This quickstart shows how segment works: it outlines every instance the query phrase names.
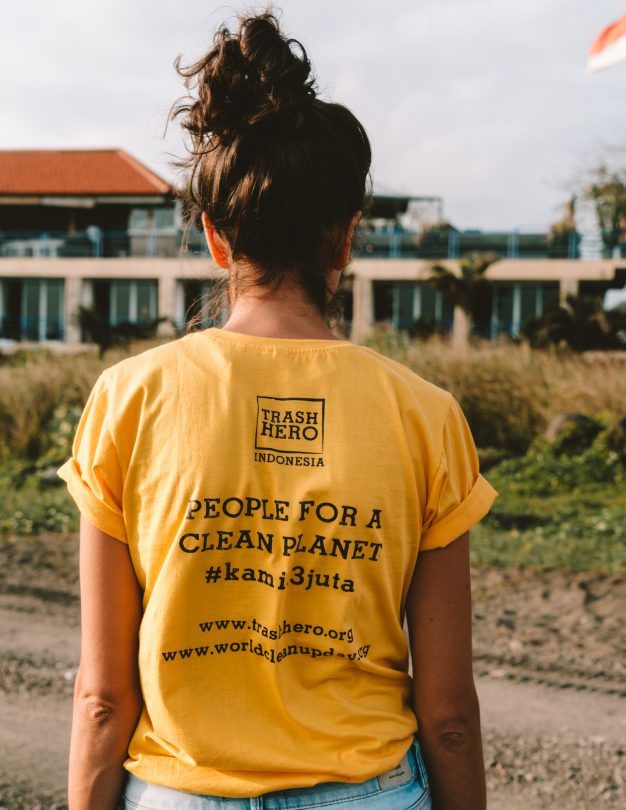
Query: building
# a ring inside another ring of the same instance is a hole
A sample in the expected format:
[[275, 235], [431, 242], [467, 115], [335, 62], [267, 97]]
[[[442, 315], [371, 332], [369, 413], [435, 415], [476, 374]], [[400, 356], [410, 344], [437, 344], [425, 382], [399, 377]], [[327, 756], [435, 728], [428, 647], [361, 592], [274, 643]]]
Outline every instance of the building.
[[[515, 336], [529, 319], [541, 316], [548, 307], [565, 300], [567, 295], [579, 294], [602, 297], [606, 291], [623, 288], [626, 283], [626, 260], [610, 259], [591, 260], [547, 259], [509, 259], [503, 258], [489, 267], [485, 275], [491, 282], [475, 318], [475, 329], [482, 337], [495, 338], [503, 334]], [[392, 260], [357, 260], [353, 265], [351, 336], [357, 342], [363, 340], [377, 322], [387, 322], [399, 329], [409, 329], [421, 319], [430, 320], [440, 329], [452, 329], [453, 309], [440, 293], [434, 292], [426, 283], [431, 262], [420, 259], [396, 259]], [[459, 260], [446, 260], [453, 267]]]
[[133, 258], [178, 256], [178, 230], [171, 186], [122, 149], [102, 150], [0, 150], [0, 337], [11, 340], [74, 341], [80, 339], [72, 323], [73, 311], [78, 301], [86, 306], [94, 304], [109, 322], [157, 318], [157, 278], [133, 273]]
[[[474, 252], [489, 252], [500, 258], [484, 274], [490, 283], [482, 296], [473, 319], [474, 332], [485, 338], [495, 338], [503, 334], [515, 337], [529, 320], [540, 316], [549, 308], [576, 294], [601, 297], [626, 285], [626, 256], [623, 249], [610, 258], [602, 258], [596, 243], [602, 239], [588, 221], [591, 212], [586, 210], [585, 228], [579, 232], [573, 229], [553, 235], [546, 233], [460, 231], [445, 221], [441, 199], [385, 195], [374, 201], [376, 229], [367, 222], [360, 239], [358, 259], [352, 264], [351, 338], [360, 342], [377, 323], [385, 322], [401, 330], [415, 329], [420, 324], [444, 331], [453, 328], [453, 308], [449, 301], [426, 283], [433, 261], [457, 269], [462, 256]], [[597, 258], [581, 259], [581, 247], [593, 239]], [[417, 222], [408, 220], [411, 209], [426, 213]], [[612, 293], [604, 300], [613, 301]]]
[[[181, 221], [174, 191], [171, 185], [122, 149], [0, 151], [0, 341], [13, 345], [19, 341], [80, 345], [84, 336], [76, 317], [78, 307], [92, 308], [110, 325], [158, 321], [159, 334], [181, 334], [203, 295], [223, 273], [211, 260], [202, 234], [192, 229], [188, 244], [181, 248]], [[452, 326], [452, 306], [425, 283], [432, 261], [446, 262], [453, 268], [466, 253], [478, 250], [494, 252], [501, 258], [486, 271], [492, 282], [475, 316], [475, 330], [486, 337], [517, 334], [525, 322], [569, 294], [579, 292], [601, 296], [626, 284], [626, 257], [580, 259], [580, 236], [573, 230], [556, 241], [547, 234], [462, 232], [445, 222], [441, 198], [404, 196], [375, 192], [372, 205], [359, 231], [353, 261], [347, 270], [346, 324], [353, 340], [361, 341], [377, 322], [387, 322], [399, 329], [409, 329], [420, 323], [431, 323], [441, 330]]]

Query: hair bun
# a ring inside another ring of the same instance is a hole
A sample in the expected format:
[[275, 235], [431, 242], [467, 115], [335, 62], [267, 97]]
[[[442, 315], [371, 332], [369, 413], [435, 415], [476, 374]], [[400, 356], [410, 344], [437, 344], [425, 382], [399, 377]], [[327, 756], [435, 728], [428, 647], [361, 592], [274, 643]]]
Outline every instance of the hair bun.
[[[224, 24], [217, 31], [214, 38], [214, 46], [203, 59], [186, 69], [179, 68], [179, 58], [175, 63], [177, 71], [187, 79], [186, 86], [197, 83], [197, 101], [188, 108], [189, 116], [186, 127], [198, 141], [208, 136], [217, 137], [220, 143], [227, 143], [246, 128], [262, 124], [291, 126], [295, 130], [302, 122], [303, 115], [296, 115], [308, 109], [316, 98], [315, 79], [311, 74], [311, 65], [304, 48], [298, 40], [282, 35], [277, 18], [269, 11], [256, 16], [240, 18], [239, 30], [234, 36]], [[300, 50], [299, 54], [294, 53], [292, 45], [297, 45]]]

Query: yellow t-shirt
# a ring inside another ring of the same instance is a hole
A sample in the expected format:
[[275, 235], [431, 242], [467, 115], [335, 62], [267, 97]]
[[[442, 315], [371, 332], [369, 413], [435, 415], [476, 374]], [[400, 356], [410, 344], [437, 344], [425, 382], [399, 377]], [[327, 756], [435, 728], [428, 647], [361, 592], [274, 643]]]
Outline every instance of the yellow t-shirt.
[[486, 515], [498, 494], [480, 473], [475, 445], [461, 409], [452, 395], [373, 349], [342, 340], [267, 338], [208, 328], [119, 361], [100, 374], [87, 401], [75, 435], [71, 457], [57, 470], [86, 519], [127, 545], [144, 594], [138, 663], [145, 703], [123, 766], [144, 780], [186, 791], [232, 797], [254, 797], [269, 791], [333, 781], [361, 782], [396, 766], [409, 746], [418, 725], [411, 704], [407, 645], [403, 629], [405, 601], [418, 551], [447, 545]]

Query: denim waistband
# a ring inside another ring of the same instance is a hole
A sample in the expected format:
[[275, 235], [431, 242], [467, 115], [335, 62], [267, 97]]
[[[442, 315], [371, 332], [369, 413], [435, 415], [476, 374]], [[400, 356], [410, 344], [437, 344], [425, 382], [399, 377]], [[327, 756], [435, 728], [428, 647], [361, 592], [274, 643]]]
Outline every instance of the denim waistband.
[[380, 794], [381, 800], [389, 792], [415, 781], [425, 790], [428, 784], [426, 773], [417, 738], [414, 738], [400, 762], [389, 770], [364, 782], [322, 782], [309, 787], [299, 787], [273, 791], [251, 798], [233, 798], [187, 792], [146, 782], [129, 771], [125, 787], [123, 808], [139, 808], [167, 810], [303, 810], [354, 800], [354, 808], [358, 807], [358, 801]]

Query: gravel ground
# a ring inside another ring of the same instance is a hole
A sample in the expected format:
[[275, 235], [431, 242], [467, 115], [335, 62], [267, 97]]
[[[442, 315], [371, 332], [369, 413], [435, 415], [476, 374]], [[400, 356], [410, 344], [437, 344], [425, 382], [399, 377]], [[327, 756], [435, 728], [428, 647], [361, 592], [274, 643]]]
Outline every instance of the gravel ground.
[[[508, 810], [543, 808], [623, 808], [626, 804], [624, 765], [626, 745], [626, 577], [558, 572], [535, 573], [495, 569], [473, 569], [475, 674], [480, 699], [490, 808]], [[0, 538], [0, 652], [0, 809], [59, 810], [66, 808], [65, 793], [73, 684], [79, 655], [79, 622], [77, 537], [59, 535], [34, 538]]]

